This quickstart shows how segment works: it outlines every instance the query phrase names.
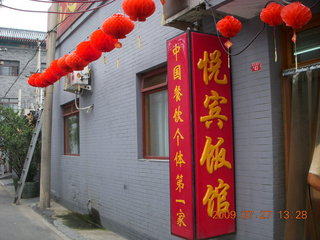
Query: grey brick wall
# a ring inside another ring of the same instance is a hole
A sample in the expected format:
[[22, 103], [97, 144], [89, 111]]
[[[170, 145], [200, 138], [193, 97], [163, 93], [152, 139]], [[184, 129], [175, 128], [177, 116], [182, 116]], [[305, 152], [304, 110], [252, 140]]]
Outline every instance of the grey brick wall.
[[[92, 201], [95, 208], [99, 210], [104, 226], [131, 239], [155, 239], [159, 240], [179, 239], [170, 235], [169, 172], [169, 165], [167, 161], [148, 161], [141, 159], [141, 108], [138, 73], [162, 64], [166, 63], [166, 40], [181, 32], [175, 29], [161, 26], [161, 10], [159, 5], [157, 12], [144, 23], [140, 23], [140, 32], [142, 40], [142, 47], [137, 49], [137, 28], [125, 39], [121, 40], [123, 47], [106, 54], [107, 64], [103, 64], [102, 58], [92, 64], [93, 78], [93, 91], [80, 96], [80, 107], [94, 104], [94, 110], [90, 113], [80, 112], [80, 156], [63, 156], [63, 119], [61, 111], [61, 105], [74, 99], [75, 95], [63, 91], [63, 81], [55, 84], [54, 99], [52, 150], [52, 192], [57, 199], [75, 211], [85, 212], [88, 200]], [[269, 33], [265, 31], [243, 55], [232, 58], [235, 158], [236, 194], [236, 203], [237, 211], [273, 211], [281, 207], [283, 197], [282, 186], [282, 141], [280, 96], [280, 78], [278, 65], [272, 63], [272, 44], [268, 42]], [[119, 1], [90, 15], [85, 15], [81, 18], [86, 20], [84, 25], [78, 21], [59, 42], [57, 57], [70, 52], [94, 30], [99, 27], [105, 18], [121, 9]], [[237, 233], [218, 239], [241, 239], [245, 240], [268, 239], [282, 239], [277, 237], [280, 229], [275, 215], [271, 218], [262, 220], [255, 219], [249, 220], [237, 218]], [[256, 20], [245, 23], [244, 30], [234, 41], [233, 51], [236, 52], [244, 46], [259, 28]], [[262, 62], [262, 70], [254, 73], [250, 71], [250, 64], [256, 61]], [[119, 57], [121, 67], [116, 69], [116, 61]]]
[[[31, 72], [35, 72], [37, 69], [37, 54], [33, 59], [34, 53], [38, 50], [34, 47], [27, 46], [21, 47], [14, 47], [0, 44], [0, 48], [7, 48], [7, 51], [0, 51], [0, 60], [12, 60], [20, 62], [19, 72], [21, 72], [29, 60], [32, 59], [23, 72], [6, 97], [9, 98], [18, 98], [18, 92], [20, 88], [22, 92], [22, 108], [30, 108], [35, 101], [35, 88], [30, 86], [27, 82], [29, 76]], [[17, 76], [0, 76], [0, 97], [3, 97], [13, 83], [17, 78]], [[46, 63], [46, 53], [45, 49], [42, 49], [41, 62]]]

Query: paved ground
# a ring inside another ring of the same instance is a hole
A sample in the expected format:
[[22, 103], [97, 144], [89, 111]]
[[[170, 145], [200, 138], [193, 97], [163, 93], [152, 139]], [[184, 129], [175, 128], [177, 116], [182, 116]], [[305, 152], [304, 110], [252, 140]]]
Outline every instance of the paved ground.
[[70, 211], [62, 206], [52, 201], [51, 204], [51, 208], [45, 211], [40, 211], [37, 205], [39, 198], [29, 199], [22, 199], [19, 206], [12, 203], [14, 198], [14, 191], [11, 179], [0, 179], [0, 240], [126, 240], [126, 239], [110, 231], [102, 229], [84, 230], [72, 229], [65, 225], [62, 219], [57, 217], [59, 215], [70, 213]]
[[45, 239], [52, 240], [63, 240], [68, 238], [63, 238], [59, 232], [52, 227], [30, 208], [23, 205], [16, 206], [11, 203], [13, 199], [4, 188], [4, 187], [0, 185], [0, 240], [41, 240]]

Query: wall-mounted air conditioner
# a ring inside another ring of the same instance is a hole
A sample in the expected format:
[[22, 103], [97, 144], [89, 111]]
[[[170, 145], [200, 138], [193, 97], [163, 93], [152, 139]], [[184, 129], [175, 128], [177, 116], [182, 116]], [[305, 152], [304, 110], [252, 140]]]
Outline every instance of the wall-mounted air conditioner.
[[76, 93], [77, 93], [84, 89], [87, 90], [91, 90], [91, 78], [90, 69], [87, 65], [82, 71], [75, 71], [69, 74], [65, 77], [65, 83], [64, 90], [69, 92]]
[[204, 0], [166, 0], [164, 7], [164, 25], [171, 26], [179, 29], [186, 30], [189, 26], [192, 30], [195, 22], [200, 19], [204, 16], [210, 14], [206, 9]]

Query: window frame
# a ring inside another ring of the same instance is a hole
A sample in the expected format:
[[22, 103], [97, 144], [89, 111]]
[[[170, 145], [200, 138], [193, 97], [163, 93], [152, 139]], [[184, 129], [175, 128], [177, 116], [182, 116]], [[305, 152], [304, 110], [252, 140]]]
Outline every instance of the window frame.
[[[75, 105], [75, 101], [71, 101], [61, 106], [62, 107], [63, 119], [63, 125], [64, 123], [63, 129], [64, 147], [64, 151], [63, 155], [68, 156], [80, 156], [80, 124], [79, 111], [76, 107]], [[79, 130], [78, 137], [79, 135], [78, 144], [78, 154], [75, 154], [67, 153], [67, 119], [72, 116], [76, 116], [77, 114], [78, 118], [78, 132]], [[77, 106], [79, 103], [79, 99], [77, 99]]]
[[164, 83], [157, 84], [153, 86], [145, 88], [143, 88], [145, 80], [148, 78], [167, 72], [167, 68], [166, 66], [151, 71], [147, 73], [141, 75], [141, 84], [140, 91], [142, 99], [142, 121], [143, 147], [143, 157], [144, 159], [163, 160], [169, 160], [169, 156], [157, 156], [149, 155], [148, 152], [148, 147], [149, 131], [147, 131], [149, 128], [149, 124], [147, 120], [146, 113], [147, 115], [146, 102], [146, 96], [148, 95], [168, 89], [168, 79], [166, 75], [166, 79]]
[[[11, 68], [17, 68], [16, 71], [16, 75], [4, 75], [0, 74], [0, 76], [5, 76], [14, 77], [19, 75], [20, 71], [20, 61], [14, 60], [0, 60], [0, 62], [4, 62], [1, 64], [0, 63], [0, 67], [3, 66]], [[9, 63], [16, 63], [17, 65], [18, 66], [6, 66], [6, 62], [9, 65], [11, 64]], [[13, 72], [12, 69], [11, 72]]]

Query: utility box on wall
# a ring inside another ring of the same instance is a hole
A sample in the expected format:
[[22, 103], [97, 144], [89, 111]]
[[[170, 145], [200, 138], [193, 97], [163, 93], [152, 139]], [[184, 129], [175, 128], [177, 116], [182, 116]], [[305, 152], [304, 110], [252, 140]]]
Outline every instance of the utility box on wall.
[[79, 92], [83, 89], [87, 90], [91, 90], [91, 76], [90, 69], [88, 66], [83, 69], [84, 70], [79, 71], [75, 71], [69, 74], [65, 77], [65, 83], [64, 90], [72, 93]]

